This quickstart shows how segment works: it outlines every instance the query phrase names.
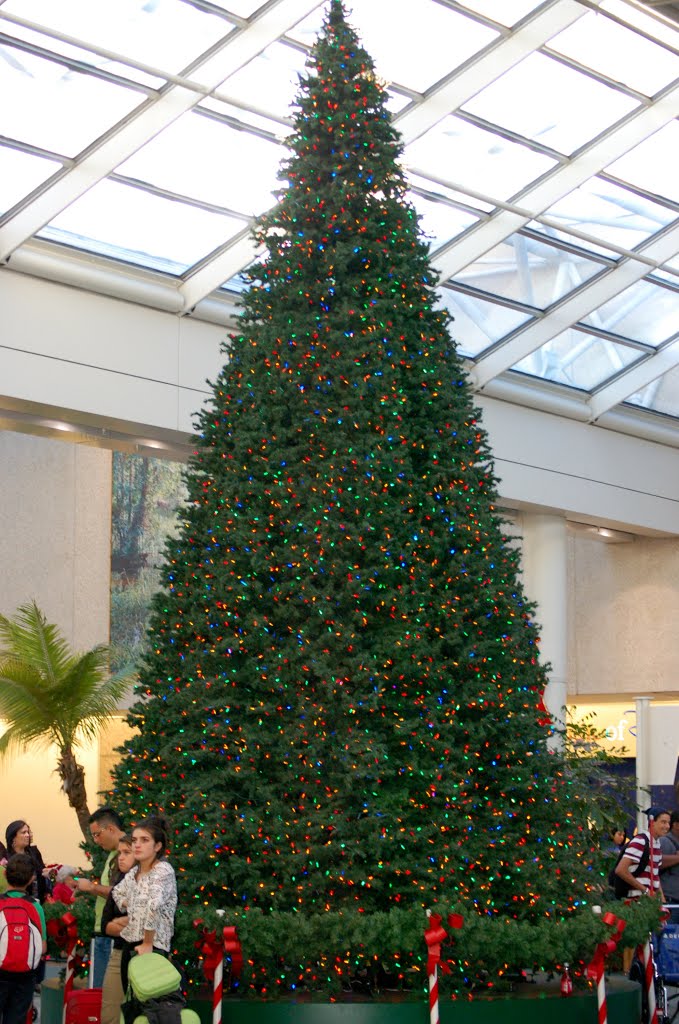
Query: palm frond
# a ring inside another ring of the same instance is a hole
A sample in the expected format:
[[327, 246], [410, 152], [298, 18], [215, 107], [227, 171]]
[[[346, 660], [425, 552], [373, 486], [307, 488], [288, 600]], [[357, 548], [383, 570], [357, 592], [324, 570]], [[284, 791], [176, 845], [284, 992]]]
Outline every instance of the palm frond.
[[55, 685], [63, 674], [65, 667], [71, 657], [67, 642], [56, 625], [47, 623], [46, 619], [34, 601], [20, 607], [14, 618], [0, 617], [0, 653], [32, 665], [41, 674], [48, 685]]
[[28, 734], [16, 725], [11, 725], [0, 738], [0, 762], [6, 755], [22, 753], [28, 748], [34, 749], [39, 748], [44, 749], [48, 748], [52, 739], [42, 731]]
[[52, 715], [51, 701], [45, 698], [45, 686], [40, 676], [27, 663], [6, 657], [0, 663], [0, 717], [10, 721], [19, 720], [33, 723], [43, 729], [48, 725]]

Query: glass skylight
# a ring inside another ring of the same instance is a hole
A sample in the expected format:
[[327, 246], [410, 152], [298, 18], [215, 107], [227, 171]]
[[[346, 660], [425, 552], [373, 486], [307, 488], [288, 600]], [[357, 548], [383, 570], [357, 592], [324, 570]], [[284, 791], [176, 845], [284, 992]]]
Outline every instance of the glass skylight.
[[603, 270], [602, 264], [577, 253], [546, 244], [517, 233], [454, 276], [456, 281], [483, 291], [539, 309], [547, 308]]
[[679, 290], [660, 286], [647, 280], [642, 280], [626, 289], [585, 318], [584, 322], [594, 327], [654, 346], [659, 345], [673, 336], [679, 334]]
[[679, 151], [679, 124], [673, 120], [624, 156], [608, 166], [607, 171], [614, 176], [650, 192], [679, 203], [679, 176], [676, 169], [676, 156]]
[[188, 3], [141, 0], [43, 0], [5, 0], [3, 10], [75, 38], [85, 43], [104, 48], [162, 69], [169, 73], [177, 73], [235, 27], [224, 18], [214, 15]]
[[517, 371], [586, 391], [591, 391], [608, 379], [644, 357], [638, 350], [569, 328], [523, 359], [512, 368]]
[[[463, 110], [565, 154], [571, 154], [638, 105], [638, 101], [599, 82], [545, 55], [534, 53], [506, 73], [464, 105]], [[538, 80], [541, 88], [534, 88]]]
[[679, 56], [664, 47], [628, 30], [611, 19], [603, 17], [597, 12], [591, 11], [549, 41], [548, 47], [586, 66], [647, 95], [651, 96], [679, 77]]
[[299, 85], [299, 75], [305, 70], [306, 54], [292, 47], [279, 42], [271, 45], [242, 68], [234, 73], [220, 88], [220, 93], [228, 99], [235, 100], [246, 105], [250, 104], [264, 112], [269, 112], [279, 117], [289, 117], [291, 113], [291, 106], [297, 94]]
[[181, 274], [222, 244], [227, 239], [242, 229], [243, 222], [234, 218], [201, 210], [186, 204], [174, 201], [114, 182], [102, 182], [89, 191], [52, 221], [38, 236], [173, 274]]
[[74, 156], [90, 142], [125, 116], [146, 99], [144, 94], [69, 68], [61, 64], [3, 44], [0, 48], [0, 91], [4, 97], [0, 122], [2, 135], [67, 156]]
[[407, 163], [416, 170], [423, 171], [454, 187], [468, 188], [496, 199], [508, 199], [556, 164], [555, 160], [517, 143], [504, 139], [461, 118], [450, 115], [405, 149]]
[[[450, 329], [462, 353], [497, 376], [521, 347], [520, 329], [541, 321], [543, 346], [526, 358], [513, 357], [516, 371], [597, 395], [597, 415], [609, 394], [615, 404], [622, 391], [604, 385], [632, 365], [653, 372], [654, 348], [663, 348], [661, 367], [669, 366], [679, 326], [679, 258], [660, 237], [679, 228], [679, 181], [675, 167], [679, 143], [675, 92], [679, 78], [679, 28], [628, 0], [602, 0], [593, 6], [560, 0], [348, 0], [349, 17], [376, 61], [376, 75], [388, 87], [387, 104], [404, 139], [403, 166], [435, 268], [442, 273], [441, 301], [456, 318]], [[7, 0], [0, 1], [0, 264], [40, 239], [46, 275], [64, 255], [65, 246], [88, 253], [87, 264], [104, 271], [91, 277], [120, 297], [128, 286], [133, 300], [156, 272], [157, 294], [177, 286], [204, 316], [222, 325], [243, 282], [238, 262], [249, 263], [255, 251], [237, 241], [251, 218], [273, 206], [300, 73], [328, 6], [317, 0]], [[671, 371], [638, 391], [628, 402], [679, 417], [679, 373]], [[569, 301], [583, 287], [583, 303]], [[41, 265], [16, 259], [13, 267]]]
[[120, 174], [145, 181], [171, 191], [242, 213], [249, 216], [260, 212], [275, 204], [274, 191], [280, 187], [276, 174], [284, 152], [281, 147], [247, 131], [238, 131], [210, 117], [194, 113], [187, 113], [158, 135], [118, 168]]
[[477, 357], [492, 345], [530, 320], [532, 314], [521, 311], [443, 286], [439, 291], [441, 299], [441, 305], [449, 311], [454, 318], [450, 331], [461, 354], [471, 358]]
[[545, 217], [559, 221], [566, 230], [570, 227], [574, 227], [599, 239], [626, 249], [633, 249], [664, 228], [679, 216], [679, 212], [649, 199], [598, 176], [590, 179], [545, 211]]
[[60, 165], [50, 160], [43, 159], [23, 151], [0, 145], [0, 216], [22, 199], [59, 169]]
[[464, 0], [464, 6], [472, 11], [485, 16], [505, 26], [512, 26], [540, 5], [543, 0], [504, 0], [500, 3], [496, 0]]

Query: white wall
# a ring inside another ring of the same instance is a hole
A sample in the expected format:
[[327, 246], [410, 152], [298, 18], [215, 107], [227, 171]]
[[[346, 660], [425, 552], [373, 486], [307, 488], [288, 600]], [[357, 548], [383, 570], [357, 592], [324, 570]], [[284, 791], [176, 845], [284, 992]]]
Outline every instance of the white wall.
[[[109, 639], [110, 516], [111, 500], [111, 452], [0, 430], [0, 612], [11, 616], [22, 603], [35, 599], [49, 621], [58, 624], [75, 650], [84, 650]], [[9, 821], [20, 817], [33, 826], [36, 842], [47, 862], [85, 863], [78, 847], [80, 836], [75, 813], [68, 805], [55, 772], [56, 751], [31, 750], [0, 765], [0, 840]], [[90, 806], [96, 808], [99, 785], [99, 753], [98, 745], [77, 751], [85, 770]]]

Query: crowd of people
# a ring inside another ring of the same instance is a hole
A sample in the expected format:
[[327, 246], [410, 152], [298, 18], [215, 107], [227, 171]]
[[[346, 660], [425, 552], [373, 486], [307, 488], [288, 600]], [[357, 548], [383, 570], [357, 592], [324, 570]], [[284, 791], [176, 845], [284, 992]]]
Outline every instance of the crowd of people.
[[4, 848], [0, 842], [0, 862], [4, 892], [0, 896], [0, 931], [5, 907], [24, 912], [29, 926], [34, 927], [37, 963], [26, 970], [5, 970], [0, 958], [0, 1016], [3, 1024], [25, 1024], [35, 985], [42, 979], [46, 949], [46, 929], [42, 904], [49, 900], [70, 903], [80, 894], [94, 896], [94, 935], [91, 966], [94, 987], [102, 988], [101, 1024], [118, 1024], [127, 985], [127, 970], [131, 957], [153, 952], [168, 956], [171, 950], [177, 894], [174, 870], [167, 860], [168, 827], [164, 817], [152, 816], [138, 823], [127, 833], [117, 812], [112, 807], [101, 807], [90, 816], [89, 829], [93, 842], [108, 854], [99, 881], [83, 876], [72, 866], [47, 867], [26, 822], [14, 821], [7, 828]]

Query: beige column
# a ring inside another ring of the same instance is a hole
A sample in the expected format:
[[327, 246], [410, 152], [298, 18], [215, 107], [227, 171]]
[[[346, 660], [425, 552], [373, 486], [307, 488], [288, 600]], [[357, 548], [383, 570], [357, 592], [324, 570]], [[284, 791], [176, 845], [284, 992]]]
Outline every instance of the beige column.
[[564, 724], [567, 698], [567, 650], [568, 628], [567, 599], [568, 595], [567, 548], [567, 527], [565, 518], [558, 515], [525, 513], [523, 517], [523, 574], [526, 597], [536, 604], [535, 618], [539, 628], [541, 659], [551, 665], [545, 696], [545, 704], [553, 721], [558, 725]]

